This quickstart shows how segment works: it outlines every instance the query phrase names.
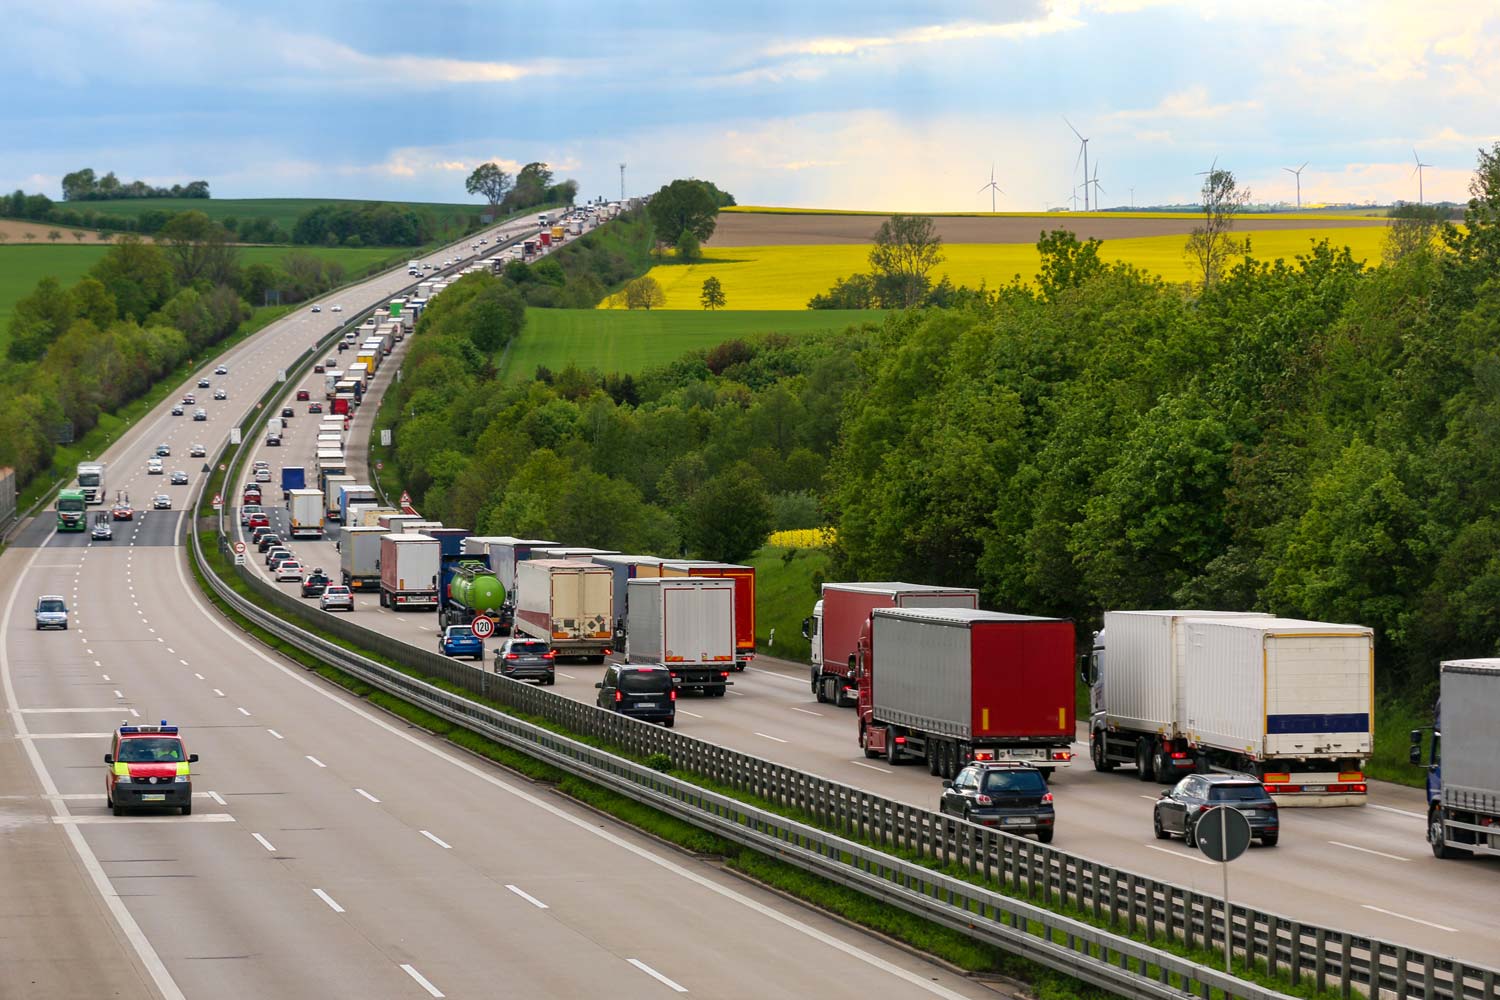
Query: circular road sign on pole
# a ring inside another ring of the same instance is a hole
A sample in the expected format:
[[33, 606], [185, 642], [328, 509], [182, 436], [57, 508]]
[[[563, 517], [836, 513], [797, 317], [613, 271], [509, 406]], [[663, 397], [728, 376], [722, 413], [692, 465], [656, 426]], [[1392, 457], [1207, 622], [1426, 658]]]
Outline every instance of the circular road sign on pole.
[[1236, 859], [1247, 850], [1251, 839], [1251, 830], [1248, 820], [1239, 810], [1224, 805], [1208, 809], [1201, 813], [1194, 827], [1200, 851], [1211, 860], [1220, 862], [1223, 879], [1224, 917], [1224, 947], [1226, 972], [1232, 972], [1232, 915], [1228, 884], [1228, 862]]
[[243, 555], [247, 549], [246, 543], [242, 541], [238, 541], [234, 543], [234, 552], [238, 555]]
[[491, 618], [485, 615], [477, 615], [471, 624], [473, 633], [476, 637], [482, 640], [490, 638], [494, 634], [495, 628], [495, 621]]

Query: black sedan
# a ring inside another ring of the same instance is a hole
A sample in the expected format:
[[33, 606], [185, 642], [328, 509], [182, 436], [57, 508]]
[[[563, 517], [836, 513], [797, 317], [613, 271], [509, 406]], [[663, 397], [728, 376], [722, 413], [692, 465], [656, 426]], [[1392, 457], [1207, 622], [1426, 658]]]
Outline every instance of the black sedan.
[[976, 762], [962, 769], [952, 781], [945, 781], [940, 806], [941, 812], [959, 816], [973, 823], [1000, 828], [1012, 833], [1034, 833], [1042, 843], [1052, 842], [1055, 829], [1055, 814], [1052, 796], [1040, 771], [1028, 764], [1017, 762]]
[[1276, 845], [1279, 839], [1279, 808], [1261, 782], [1248, 775], [1224, 774], [1203, 774], [1185, 777], [1170, 789], [1164, 791], [1153, 807], [1153, 826], [1156, 839], [1168, 839], [1175, 834], [1183, 836], [1187, 846], [1195, 846], [1197, 841], [1196, 827], [1202, 813], [1209, 808], [1222, 805], [1237, 809], [1249, 821], [1252, 835], [1267, 847]]

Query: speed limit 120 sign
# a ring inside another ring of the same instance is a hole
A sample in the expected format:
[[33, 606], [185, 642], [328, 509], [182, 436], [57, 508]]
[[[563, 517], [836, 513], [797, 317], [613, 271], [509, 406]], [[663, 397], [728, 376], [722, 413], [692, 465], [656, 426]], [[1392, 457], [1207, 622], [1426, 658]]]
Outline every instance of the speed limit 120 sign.
[[236, 554], [244, 554], [247, 549], [246, 543], [242, 541], [234, 542], [234, 550]]
[[495, 623], [493, 619], [483, 615], [475, 616], [471, 626], [473, 633], [477, 638], [486, 639], [494, 635], [495, 627]]

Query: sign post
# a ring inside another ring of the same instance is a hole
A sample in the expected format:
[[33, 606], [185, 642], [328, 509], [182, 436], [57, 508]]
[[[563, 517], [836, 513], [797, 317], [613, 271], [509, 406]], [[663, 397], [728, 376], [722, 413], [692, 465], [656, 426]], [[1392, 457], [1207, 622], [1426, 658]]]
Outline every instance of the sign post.
[[246, 564], [246, 543], [242, 541], [238, 541], [234, 543], [235, 563], [238, 567]]
[[1225, 933], [1224, 947], [1226, 972], [1232, 973], [1232, 918], [1228, 877], [1229, 863], [1243, 854], [1248, 848], [1251, 838], [1251, 830], [1248, 819], [1238, 810], [1227, 806], [1217, 806], [1205, 810], [1193, 826], [1200, 851], [1210, 859], [1221, 863], [1223, 886]]

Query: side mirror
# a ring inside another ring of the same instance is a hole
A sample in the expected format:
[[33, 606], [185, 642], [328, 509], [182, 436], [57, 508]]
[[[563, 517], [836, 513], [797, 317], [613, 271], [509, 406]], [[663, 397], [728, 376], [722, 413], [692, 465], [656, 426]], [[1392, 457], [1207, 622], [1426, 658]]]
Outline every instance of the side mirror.
[[190, 763], [196, 763], [199, 759], [199, 755], [195, 753], [189, 754], [188, 761]]
[[1419, 746], [1421, 742], [1421, 730], [1414, 729], [1409, 732], [1409, 743], [1414, 746]]
[[596, 682], [594, 686], [597, 689], [602, 689], [603, 687], [602, 682]]
[[1421, 758], [1421, 747], [1418, 745], [1414, 745], [1409, 748], [1409, 763], [1413, 765], [1419, 765], [1422, 763]]
[[114, 764], [114, 758], [112, 753], [105, 754], [103, 759], [105, 764]]
[[944, 779], [942, 782], [942, 787], [945, 789], [951, 789], [953, 786], [953, 781]]
[[1159, 797], [1163, 799], [1171, 798], [1173, 793], [1173, 789], [1169, 788], [1162, 790]]

